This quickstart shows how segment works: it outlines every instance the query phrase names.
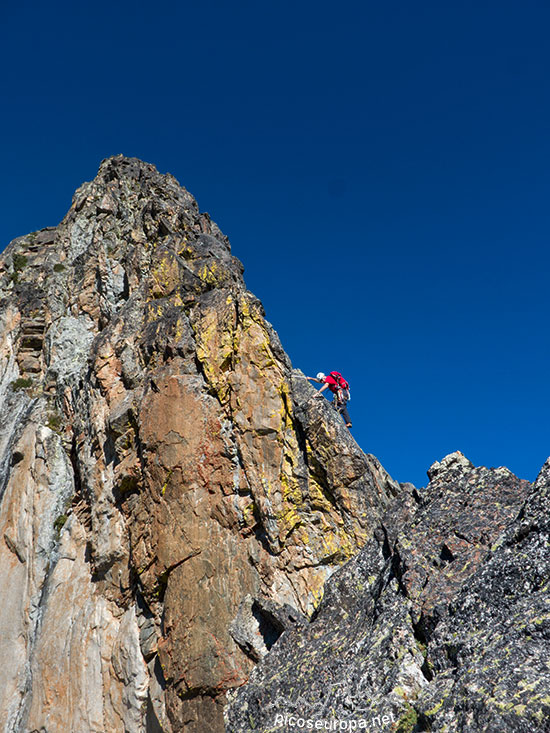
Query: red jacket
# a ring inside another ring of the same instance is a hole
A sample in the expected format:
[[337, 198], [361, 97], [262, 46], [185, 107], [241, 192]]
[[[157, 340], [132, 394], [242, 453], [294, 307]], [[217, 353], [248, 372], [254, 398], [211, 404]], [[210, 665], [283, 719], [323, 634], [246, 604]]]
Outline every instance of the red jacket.
[[336, 393], [338, 389], [338, 384], [335, 378], [328, 374], [325, 378], [324, 382], [329, 385], [329, 390], [330, 388], [331, 392]]

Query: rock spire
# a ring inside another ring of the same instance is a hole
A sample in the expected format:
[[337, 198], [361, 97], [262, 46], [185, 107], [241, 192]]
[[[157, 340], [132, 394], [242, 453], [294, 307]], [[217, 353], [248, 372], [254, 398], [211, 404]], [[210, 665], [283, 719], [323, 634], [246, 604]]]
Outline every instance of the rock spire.
[[400, 489], [374, 458], [363, 453], [328, 404], [310, 400], [314, 390], [292, 366], [258, 301], [245, 287], [242, 267], [219, 228], [175, 179], [138, 160], [118, 156], [103, 161], [96, 178], [77, 189], [69, 212], [60, 224], [20, 238], [8, 245], [0, 265], [0, 493], [0, 651], [11, 662], [0, 670], [0, 720], [6, 720], [4, 731], [221, 731], [227, 691], [241, 686], [284, 629], [304, 622], [318, 606], [326, 579], [366, 543], [382, 513]]

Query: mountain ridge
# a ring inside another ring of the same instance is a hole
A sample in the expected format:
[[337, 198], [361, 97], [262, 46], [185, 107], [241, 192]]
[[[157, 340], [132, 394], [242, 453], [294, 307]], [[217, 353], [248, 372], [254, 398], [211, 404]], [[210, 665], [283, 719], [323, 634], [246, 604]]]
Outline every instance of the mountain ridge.
[[[245, 288], [242, 263], [232, 255], [228, 239], [176, 179], [137, 159], [117, 155], [102, 162], [97, 177], [78, 189], [62, 223], [13, 240], [0, 257], [0, 586], [0, 651], [14, 662], [0, 669], [0, 714], [6, 733], [73, 731], [290, 731], [290, 718], [333, 723], [360, 719], [395, 731], [543, 731], [550, 712], [543, 690], [550, 685], [544, 661], [548, 645], [548, 463], [533, 485], [503, 469], [476, 468], [458, 451], [432, 464], [425, 490], [394, 481], [374, 456], [363, 452], [327, 400], [312, 400], [316, 392], [288, 358], [258, 299]], [[507, 588], [507, 603], [500, 603], [499, 587]]]

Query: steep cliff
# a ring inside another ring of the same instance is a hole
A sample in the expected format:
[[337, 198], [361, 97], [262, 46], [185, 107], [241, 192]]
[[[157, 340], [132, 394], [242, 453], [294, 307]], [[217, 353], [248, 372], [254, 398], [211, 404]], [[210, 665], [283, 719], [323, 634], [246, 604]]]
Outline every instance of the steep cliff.
[[138, 160], [118, 156], [103, 162], [95, 180], [80, 187], [62, 224], [17, 239], [6, 248], [0, 266], [0, 654], [5, 662], [0, 669], [0, 719], [6, 732], [222, 731], [226, 691], [239, 687], [285, 629], [303, 628], [322, 597], [325, 580], [371, 539], [384, 511], [401, 490], [373, 457], [363, 453], [327, 402], [310, 400], [314, 390], [292, 367], [258, 300], [244, 286], [241, 263], [231, 255], [228, 240], [175, 179]]

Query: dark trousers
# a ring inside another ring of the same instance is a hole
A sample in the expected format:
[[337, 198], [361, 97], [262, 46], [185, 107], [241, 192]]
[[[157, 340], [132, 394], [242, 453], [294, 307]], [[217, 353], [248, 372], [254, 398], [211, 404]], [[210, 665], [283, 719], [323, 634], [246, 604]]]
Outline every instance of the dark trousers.
[[340, 403], [336, 403], [336, 408], [343, 418], [345, 423], [347, 424], [351, 424], [351, 421], [352, 422], [346, 407], [347, 403], [346, 402], [342, 402]]

